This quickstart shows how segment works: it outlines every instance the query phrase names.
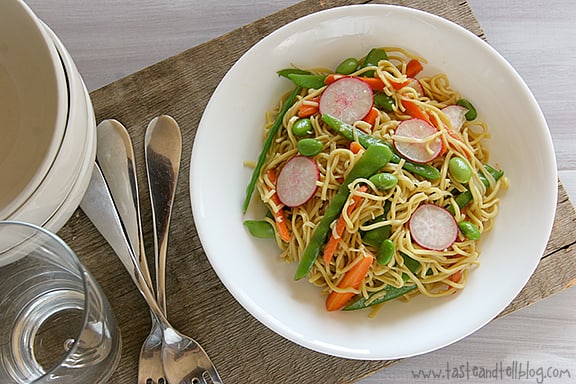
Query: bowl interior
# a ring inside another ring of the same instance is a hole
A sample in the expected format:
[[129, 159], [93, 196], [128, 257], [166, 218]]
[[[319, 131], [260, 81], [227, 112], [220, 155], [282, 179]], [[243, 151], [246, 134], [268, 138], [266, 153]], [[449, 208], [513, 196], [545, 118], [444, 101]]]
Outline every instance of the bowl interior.
[[[190, 179], [191, 201], [197, 229], [208, 258], [221, 280], [243, 306], [265, 325], [294, 342], [320, 352], [354, 359], [392, 359], [416, 355], [439, 348], [462, 338], [486, 324], [508, 305], [523, 287], [536, 267], [546, 245], [552, 226], [556, 204], [557, 173], [551, 138], [544, 118], [532, 94], [514, 69], [491, 47], [466, 30], [442, 18], [408, 8], [379, 5], [361, 5], [331, 9], [302, 18], [279, 29], [255, 45], [232, 67], [213, 94], [200, 123], [193, 148]], [[502, 194], [500, 209], [494, 228], [481, 243], [480, 267], [472, 272], [468, 284], [462, 292], [449, 298], [437, 299], [418, 298], [408, 303], [390, 303], [383, 308], [375, 319], [368, 318], [366, 313], [327, 313], [318, 290], [306, 281], [294, 282], [293, 277], [296, 266], [280, 262], [275, 244], [251, 237], [242, 226], [243, 219], [258, 215], [256, 206], [244, 217], [241, 211], [245, 190], [252, 172], [243, 162], [256, 160], [262, 147], [262, 133], [266, 112], [272, 109], [282, 94], [292, 89], [290, 82], [277, 76], [275, 71], [294, 65], [305, 68], [318, 67], [335, 68], [344, 58], [364, 56], [371, 47], [400, 46], [426, 58], [428, 71], [447, 73], [453, 87], [475, 104], [482, 120], [488, 122], [492, 136], [487, 145], [491, 152], [490, 163], [503, 168], [511, 183], [509, 190]]]
[[19, 1], [2, 1], [0, 5], [0, 117], [2, 121], [0, 125], [0, 181], [0, 217], [6, 217], [16, 208], [21, 205], [39, 184], [50, 166], [61, 142], [68, 108], [65, 80], [61, 63], [54, 46], [50, 43], [35, 17], [27, 6]]

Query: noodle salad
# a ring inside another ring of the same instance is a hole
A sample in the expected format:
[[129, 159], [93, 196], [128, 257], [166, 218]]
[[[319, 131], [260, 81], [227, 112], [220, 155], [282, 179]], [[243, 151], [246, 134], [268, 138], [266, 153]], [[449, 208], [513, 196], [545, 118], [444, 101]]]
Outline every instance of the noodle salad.
[[243, 210], [247, 210], [255, 191], [270, 213], [262, 219], [245, 220], [244, 224], [252, 235], [259, 238], [275, 238], [284, 261], [298, 263], [295, 280], [306, 278], [326, 295], [326, 310], [331, 311], [371, 308], [375, 311], [388, 301], [422, 295], [438, 297], [452, 294], [464, 288], [470, 271], [478, 265], [480, 239], [491, 229], [498, 210], [499, 192], [507, 187], [508, 181], [501, 170], [489, 165], [489, 152], [482, 142], [489, 137], [488, 126], [478, 119], [475, 107], [450, 86], [448, 77], [441, 73], [424, 77], [426, 60], [398, 47], [373, 48], [364, 58], [346, 58], [335, 70], [286, 68], [277, 73], [296, 85], [292, 92], [282, 97], [276, 109], [268, 114], [264, 132], [264, 146], [247, 189]]

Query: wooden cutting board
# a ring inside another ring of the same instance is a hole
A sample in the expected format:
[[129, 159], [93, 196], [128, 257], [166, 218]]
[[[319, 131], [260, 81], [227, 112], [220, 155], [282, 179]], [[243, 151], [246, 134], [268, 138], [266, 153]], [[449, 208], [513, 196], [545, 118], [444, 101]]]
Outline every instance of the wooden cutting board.
[[[225, 73], [244, 52], [266, 35], [289, 22], [313, 12], [332, 7], [360, 3], [381, 3], [403, 5], [431, 12], [458, 23], [484, 39], [483, 33], [468, 4], [464, 0], [348, 1], [332, 1], [311, 0], [305, 1], [213, 40], [190, 49], [106, 86], [91, 93], [98, 122], [106, 118], [116, 118], [129, 128], [136, 150], [140, 191], [146, 191], [143, 151], [144, 131], [149, 120], [160, 114], [169, 114], [175, 117], [183, 129], [183, 158], [171, 228], [167, 284], [169, 316], [174, 326], [184, 333], [195, 337], [208, 351], [226, 383], [350, 383], [390, 365], [395, 361], [356, 361], [327, 356], [301, 347], [279, 336], [258, 322], [235, 301], [216, 276], [203, 251], [194, 226], [188, 191], [189, 163], [194, 136], [203, 111], [212, 93]], [[113, 252], [82, 212], [78, 210], [59, 233], [71, 246], [100, 282], [114, 309], [122, 331], [123, 347], [121, 362], [110, 383], [129, 384], [136, 382], [139, 350], [149, 331], [150, 321], [145, 304]], [[576, 221], [576, 213], [560, 183], [555, 224], [551, 238], [537, 270], [525, 288], [500, 316], [513, 312], [563, 290], [576, 282], [576, 255], [572, 230]], [[148, 193], [142, 193], [141, 199], [145, 239], [153, 239]], [[148, 256], [153, 254], [152, 244], [147, 244]]]

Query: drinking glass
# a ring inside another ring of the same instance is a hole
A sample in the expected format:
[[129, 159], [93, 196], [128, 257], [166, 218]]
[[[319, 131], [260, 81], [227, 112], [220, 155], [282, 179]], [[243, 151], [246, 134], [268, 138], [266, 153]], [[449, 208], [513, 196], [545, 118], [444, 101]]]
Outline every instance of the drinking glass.
[[63, 240], [43, 228], [27, 223], [0, 221], [0, 383], [69, 384], [86, 383], [95, 384], [106, 383], [116, 367], [120, 356], [121, 344], [120, 333], [114, 315], [104, 294], [95, 279], [80, 262], [76, 255]]

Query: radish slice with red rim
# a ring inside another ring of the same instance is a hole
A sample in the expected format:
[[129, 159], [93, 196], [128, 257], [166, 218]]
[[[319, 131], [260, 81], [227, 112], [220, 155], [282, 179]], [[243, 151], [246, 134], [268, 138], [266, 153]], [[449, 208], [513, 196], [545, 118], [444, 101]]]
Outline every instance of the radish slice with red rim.
[[278, 176], [276, 184], [276, 192], [279, 199], [283, 204], [289, 207], [296, 207], [305, 203], [315, 194], [317, 187], [316, 183], [319, 179], [319, 170], [314, 160], [304, 156], [296, 156], [286, 162]]
[[418, 79], [414, 78], [409, 78], [409, 82], [407, 86], [413, 88], [417, 93], [419, 97], [424, 95], [424, 90], [421, 84]]
[[432, 204], [426, 203], [418, 207], [413, 213], [408, 224], [409, 229], [411, 236], [415, 243], [422, 247], [427, 249], [440, 251], [448, 248], [456, 241], [458, 234], [458, 227], [455, 219], [451, 213], [442, 207]]
[[[426, 139], [438, 132], [438, 130], [424, 120], [414, 118], [404, 121], [397, 126], [394, 136], [394, 145], [397, 151], [405, 158], [414, 162], [421, 163], [426, 163], [431, 161], [438, 157], [443, 152], [444, 144], [440, 137], [432, 138], [429, 140]], [[411, 141], [413, 139], [416, 141]]]
[[452, 130], [456, 132], [460, 132], [463, 125], [466, 121], [466, 117], [465, 116], [468, 111], [468, 109], [464, 107], [457, 105], [450, 105], [443, 108], [442, 111], [446, 116], [450, 122]]
[[329, 114], [346, 123], [351, 124], [364, 118], [371, 110], [373, 103], [373, 93], [371, 87], [365, 82], [360, 79], [352, 77], [344, 77], [335, 81], [326, 87], [320, 98], [319, 105], [320, 114]]

